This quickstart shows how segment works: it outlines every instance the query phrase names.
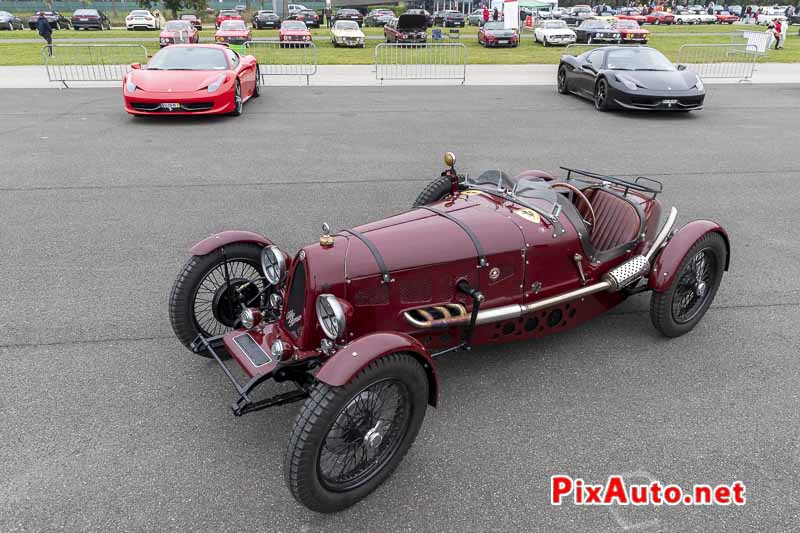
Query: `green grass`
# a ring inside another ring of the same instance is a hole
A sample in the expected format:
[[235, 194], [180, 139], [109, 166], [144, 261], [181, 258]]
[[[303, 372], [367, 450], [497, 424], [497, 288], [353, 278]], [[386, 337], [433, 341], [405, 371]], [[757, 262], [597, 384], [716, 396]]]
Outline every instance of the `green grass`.
[[[543, 47], [526, 38], [517, 49], [486, 49], [478, 45], [476, 39], [466, 38], [461, 40], [467, 48], [467, 60], [469, 64], [556, 64], [564, 51], [563, 47]], [[673, 28], [657, 27], [649, 44], [661, 51], [671, 59], [676, 62], [680, 46], [687, 43], [706, 44], [728, 44], [732, 41], [730, 35], [701, 35], [690, 37], [669, 34], [676, 33]], [[319, 65], [370, 64], [374, 62], [374, 47], [382, 41], [368, 41], [365, 49], [334, 48], [330, 42], [320, 40], [316, 43]], [[4, 44], [0, 40], [0, 65], [42, 65], [41, 43]], [[796, 33], [788, 35], [784, 50], [770, 50], [762, 62], [782, 62], [787, 63], [800, 62], [800, 37]], [[122, 31], [123, 36], [153, 36], [152, 42], [132, 43], [145, 45], [150, 55], [159, 50], [156, 32], [130, 32]], [[263, 30], [255, 33], [260, 37], [277, 36], [277, 32], [270, 30]], [[366, 28], [368, 34], [380, 34], [381, 28]], [[315, 35], [328, 35], [327, 29], [313, 30]], [[54, 42], [57, 43], [62, 34], [57, 31]], [[475, 33], [475, 28], [470, 28], [465, 33]], [[211, 36], [214, 32], [202, 32], [206, 36]], [[92, 32], [91, 36], [100, 35], [101, 32]], [[107, 36], [113, 32], [102, 32], [103, 36]], [[23, 32], [13, 32], [19, 36]], [[79, 34], [86, 35], [87, 31]]]

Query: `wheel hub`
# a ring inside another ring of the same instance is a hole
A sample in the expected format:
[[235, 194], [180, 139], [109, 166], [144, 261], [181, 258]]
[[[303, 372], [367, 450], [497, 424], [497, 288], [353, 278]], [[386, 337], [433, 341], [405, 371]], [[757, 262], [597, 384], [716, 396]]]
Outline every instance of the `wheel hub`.
[[235, 327], [241, 311], [241, 302], [246, 302], [255, 297], [258, 292], [257, 286], [250, 284], [240, 294], [237, 289], [250, 281], [242, 278], [235, 279], [231, 279], [229, 283], [223, 283], [216, 289], [213, 300], [213, 306], [212, 310], [215, 319], [225, 326], [231, 328]]
[[364, 441], [372, 450], [377, 449], [380, 445], [383, 438], [382, 434], [378, 431], [380, 424], [376, 424], [376, 426], [370, 429], [364, 436]]
[[695, 284], [694, 291], [697, 296], [702, 298], [706, 293], [707, 289], [707, 286], [705, 282], [699, 282]]

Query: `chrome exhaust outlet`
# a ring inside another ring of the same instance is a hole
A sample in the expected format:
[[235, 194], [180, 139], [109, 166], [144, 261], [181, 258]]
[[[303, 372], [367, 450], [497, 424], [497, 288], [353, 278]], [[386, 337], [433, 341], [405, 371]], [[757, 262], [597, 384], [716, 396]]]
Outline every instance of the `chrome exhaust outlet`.
[[[600, 282], [565, 293], [526, 304], [516, 304], [482, 310], [478, 313], [475, 324], [482, 325], [521, 317], [528, 314], [604, 291], [618, 292], [649, 273], [653, 256], [661, 249], [673, 228], [677, 215], [677, 210], [672, 206], [666, 222], [655, 238], [653, 244], [645, 255], [638, 255], [621, 264], [605, 274]], [[436, 319], [422, 308], [404, 312], [405, 319], [414, 326], [423, 329], [443, 328], [467, 325], [471, 319], [461, 304], [446, 304], [447, 306], [460, 305], [459, 314]], [[419, 312], [426, 320], [420, 320], [412, 316], [411, 312]]]

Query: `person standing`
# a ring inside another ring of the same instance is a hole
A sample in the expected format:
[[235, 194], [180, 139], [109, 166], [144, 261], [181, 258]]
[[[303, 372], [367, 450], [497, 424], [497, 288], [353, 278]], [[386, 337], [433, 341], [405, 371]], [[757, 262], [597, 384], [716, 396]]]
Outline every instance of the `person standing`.
[[780, 19], [776, 19], [774, 29], [774, 34], [776, 41], [775, 46], [775, 50], [783, 47], [782, 42], [782, 35], [783, 25]]
[[493, 11], [493, 21], [497, 21], [499, 17], [499, 12], [497, 7], [495, 7]]
[[484, 24], [489, 21], [490, 16], [489, 11], [489, 10], [484, 4], [482, 15], [483, 20]]
[[49, 22], [45, 16], [44, 13], [40, 13], [37, 22], [37, 29], [40, 36], [47, 42], [48, 48], [48, 55], [52, 56], [52, 30]]

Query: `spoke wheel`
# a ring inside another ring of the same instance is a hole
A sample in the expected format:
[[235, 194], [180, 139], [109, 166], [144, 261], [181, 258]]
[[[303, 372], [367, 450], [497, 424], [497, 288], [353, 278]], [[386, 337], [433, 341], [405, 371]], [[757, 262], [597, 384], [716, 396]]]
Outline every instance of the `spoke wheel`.
[[654, 292], [651, 299], [650, 313], [653, 324], [664, 336], [675, 337], [687, 333], [701, 320], [713, 301], [722, 279], [727, 253], [726, 245], [721, 235], [717, 233], [710, 233], [697, 241], [686, 254], [669, 287], [664, 292]]
[[673, 319], [678, 323], [686, 323], [695, 317], [709, 296], [708, 287], [712, 284], [716, 269], [716, 256], [707, 248], [696, 253], [680, 273], [680, 279], [673, 299], [672, 310]]
[[174, 284], [170, 297], [169, 310], [171, 325], [177, 337], [186, 347], [190, 347], [197, 336], [211, 337], [224, 334], [238, 326], [238, 320], [243, 307], [263, 308], [268, 300], [271, 290], [260, 269], [261, 246], [250, 243], [234, 243], [224, 247], [224, 257], [221, 250], [216, 250], [206, 255], [190, 257]]
[[423, 420], [428, 400], [428, 379], [422, 366], [411, 354], [395, 353], [376, 359], [343, 386], [335, 387], [319, 382], [315, 384], [295, 422], [286, 455], [285, 472], [288, 485], [294, 497], [305, 506], [319, 512], [333, 512], [346, 508], [368, 495], [390, 476], [414, 441]]
[[382, 468], [398, 447], [410, 421], [409, 402], [409, 393], [406, 385], [394, 378], [371, 384], [351, 399], [339, 414], [325, 437], [318, 461], [319, 474], [324, 486], [330, 490], [339, 492], [348, 490], [362, 485]]

